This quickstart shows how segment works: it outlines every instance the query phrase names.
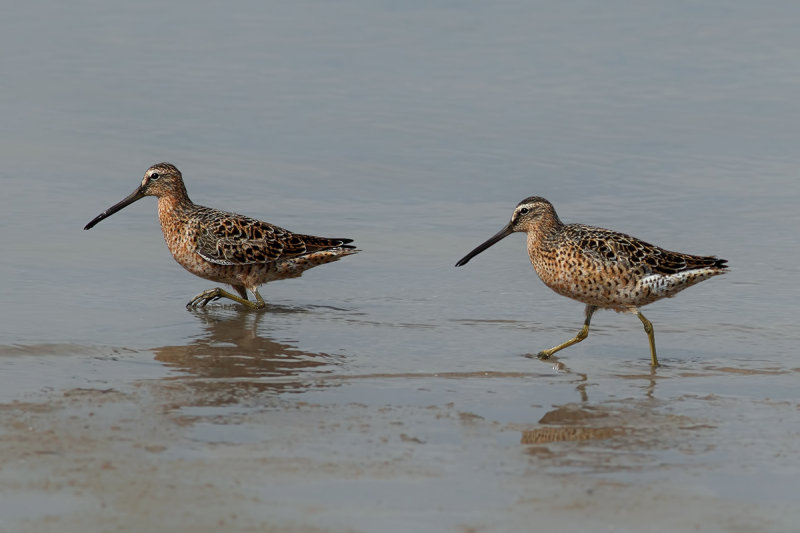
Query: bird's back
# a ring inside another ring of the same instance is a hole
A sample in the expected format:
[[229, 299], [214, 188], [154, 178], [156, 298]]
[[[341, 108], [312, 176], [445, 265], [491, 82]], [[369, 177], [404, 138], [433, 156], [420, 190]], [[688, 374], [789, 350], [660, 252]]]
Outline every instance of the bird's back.
[[648, 304], [665, 297], [669, 297], [688, 287], [725, 271], [726, 260], [710, 256], [699, 256], [669, 251], [626, 234], [582, 224], [564, 224], [552, 232], [539, 238], [529, 235], [528, 246], [531, 262], [544, 283], [560, 294], [597, 307], [627, 310]]
[[254, 218], [195, 205], [190, 224], [193, 228], [186, 233], [193, 235], [196, 252], [206, 260], [215, 264], [228, 265], [244, 265], [264, 263], [270, 263], [311, 254], [319, 251], [339, 247], [354, 248], [346, 245], [353, 240], [319, 237], [294, 233], [281, 227]]
[[161, 217], [163, 232], [169, 248], [176, 260], [189, 271], [201, 277], [225, 283], [254, 285], [277, 279], [296, 277], [309, 268], [336, 260], [357, 251], [354, 246], [348, 245], [353, 239], [327, 238], [294, 233], [281, 227], [254, 218], [190, 203], [183, 203]]

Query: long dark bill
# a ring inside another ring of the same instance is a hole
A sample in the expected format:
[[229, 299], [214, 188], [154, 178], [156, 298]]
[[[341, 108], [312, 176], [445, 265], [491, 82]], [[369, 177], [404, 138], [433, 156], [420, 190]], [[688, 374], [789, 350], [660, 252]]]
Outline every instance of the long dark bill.
[[84, 230], [89, 230], [99, 222], [127, 206], [144, 197], [143, 190], [141, 186], [134, 191], [134, 192], [124, 199], [101, 213], [87, 224], [84, 228]]
[[496, 234], [470, 252], [464, 257], [456, 263], [456, 267], [462, 266], [469, 262], [472, 258], [511, 234], [515, 233], [510, 222], [509, 224]]

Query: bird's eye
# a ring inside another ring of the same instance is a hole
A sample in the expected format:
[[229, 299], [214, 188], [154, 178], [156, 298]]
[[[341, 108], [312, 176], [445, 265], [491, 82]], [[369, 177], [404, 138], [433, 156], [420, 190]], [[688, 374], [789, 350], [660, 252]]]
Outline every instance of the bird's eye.
[[158, 172], [153, 172], [152, 174], [151, 172], [150, 179], [153, 180], [157, 180], [161, 177], [160, 176]]
[[521, 215], [525, 215], [529, 213], [529, 208], [525, 207], [524, 207], [520, 209], [519, 212]]

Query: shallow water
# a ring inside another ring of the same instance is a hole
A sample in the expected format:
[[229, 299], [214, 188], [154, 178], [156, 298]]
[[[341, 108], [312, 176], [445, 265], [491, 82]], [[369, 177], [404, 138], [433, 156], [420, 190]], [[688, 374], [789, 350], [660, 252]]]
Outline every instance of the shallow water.
[[[546, 4], [312, 3], [189, 4], [63, 5], [44, 1], [20, 6], [0, 23], [2, 86], [0, 93], [1, 216], [0, 439], [0, 525], [16, 530], [84, 531], [102, 523], [125, 530], [151, 527], [314, 531], [501, 530], [543, 526], [601, 531], [786, 531], [796, 524], [798, 433], [797, 297], [800, 105], [796, 89], [799, 7], [788, 1], [770, 7], [724, 2], [647, 7], [634, 2]], [[562, 219], [621, 230], [671, 249], [727, 258], [732, 271], [644, 309], [654, 325], [662, 368], [650, 370], [646, 336], [634, 316], [596, 313], [589, 338], [548, 363], [525, 357], [574, 335], [583, 321], [583, 306], [547, 290], [529, 267], [521, 235], [511, 236], [458, 270], [453, 263], [505, 225], [516, 202], [533, 193], [551, 199]], [[162, 242], [153, 199], [145, 199], [84, 232], [85, 222], [135, 189], [148, 165], [163, 159], [179, 165], [193, 201], [261, 218], [299, 232], [356, 238], [361, 254], [261, 288], [270, 308], [256, 315], [225, 304], [187, 312], [184, 303], [210, 285], [177, 267]]]

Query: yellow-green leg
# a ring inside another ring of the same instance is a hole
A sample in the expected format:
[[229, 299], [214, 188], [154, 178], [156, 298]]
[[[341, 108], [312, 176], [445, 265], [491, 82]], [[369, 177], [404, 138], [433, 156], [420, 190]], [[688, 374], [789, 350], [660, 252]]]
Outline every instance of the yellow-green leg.
[[648, 336], [650, 346], [651, 354], [651, 366], [656, 367], [660, 366], [657, 359], [656, 352], [655, 342], [654, 337], [654, 330], [651, 322], [647, 319], [644, 316], [641, 312], [637, 310], [637, 316], [644, 325], [644, 329]]
[[244, 297], [241, 297], [217, 287], [217, 288], [207, 290], [199, 294], [190, 300], [186, 305], [187, 308], [194, 307], [203, 307], [211, 301], [214, 301], [222, 298], [226, 298], [241, 304], [253, 310], [259, 310], [267, 307], [265, 302], [257, 290], [253, 290], [256, 302], [249, 301], [246, 297], [246, 292], [243, 292]]
[[597, 306], [587, 305], [585, 310], [586, 318], [582, 329], [576, 336], [569, 340], [550, 349], [541, 351], [537, 355], [538, 358], [543, 359], [548, 359], [553, 354], [565, 348], [584, 340], [588, 335], [591, 318], [593, 314], [597, 309]]

